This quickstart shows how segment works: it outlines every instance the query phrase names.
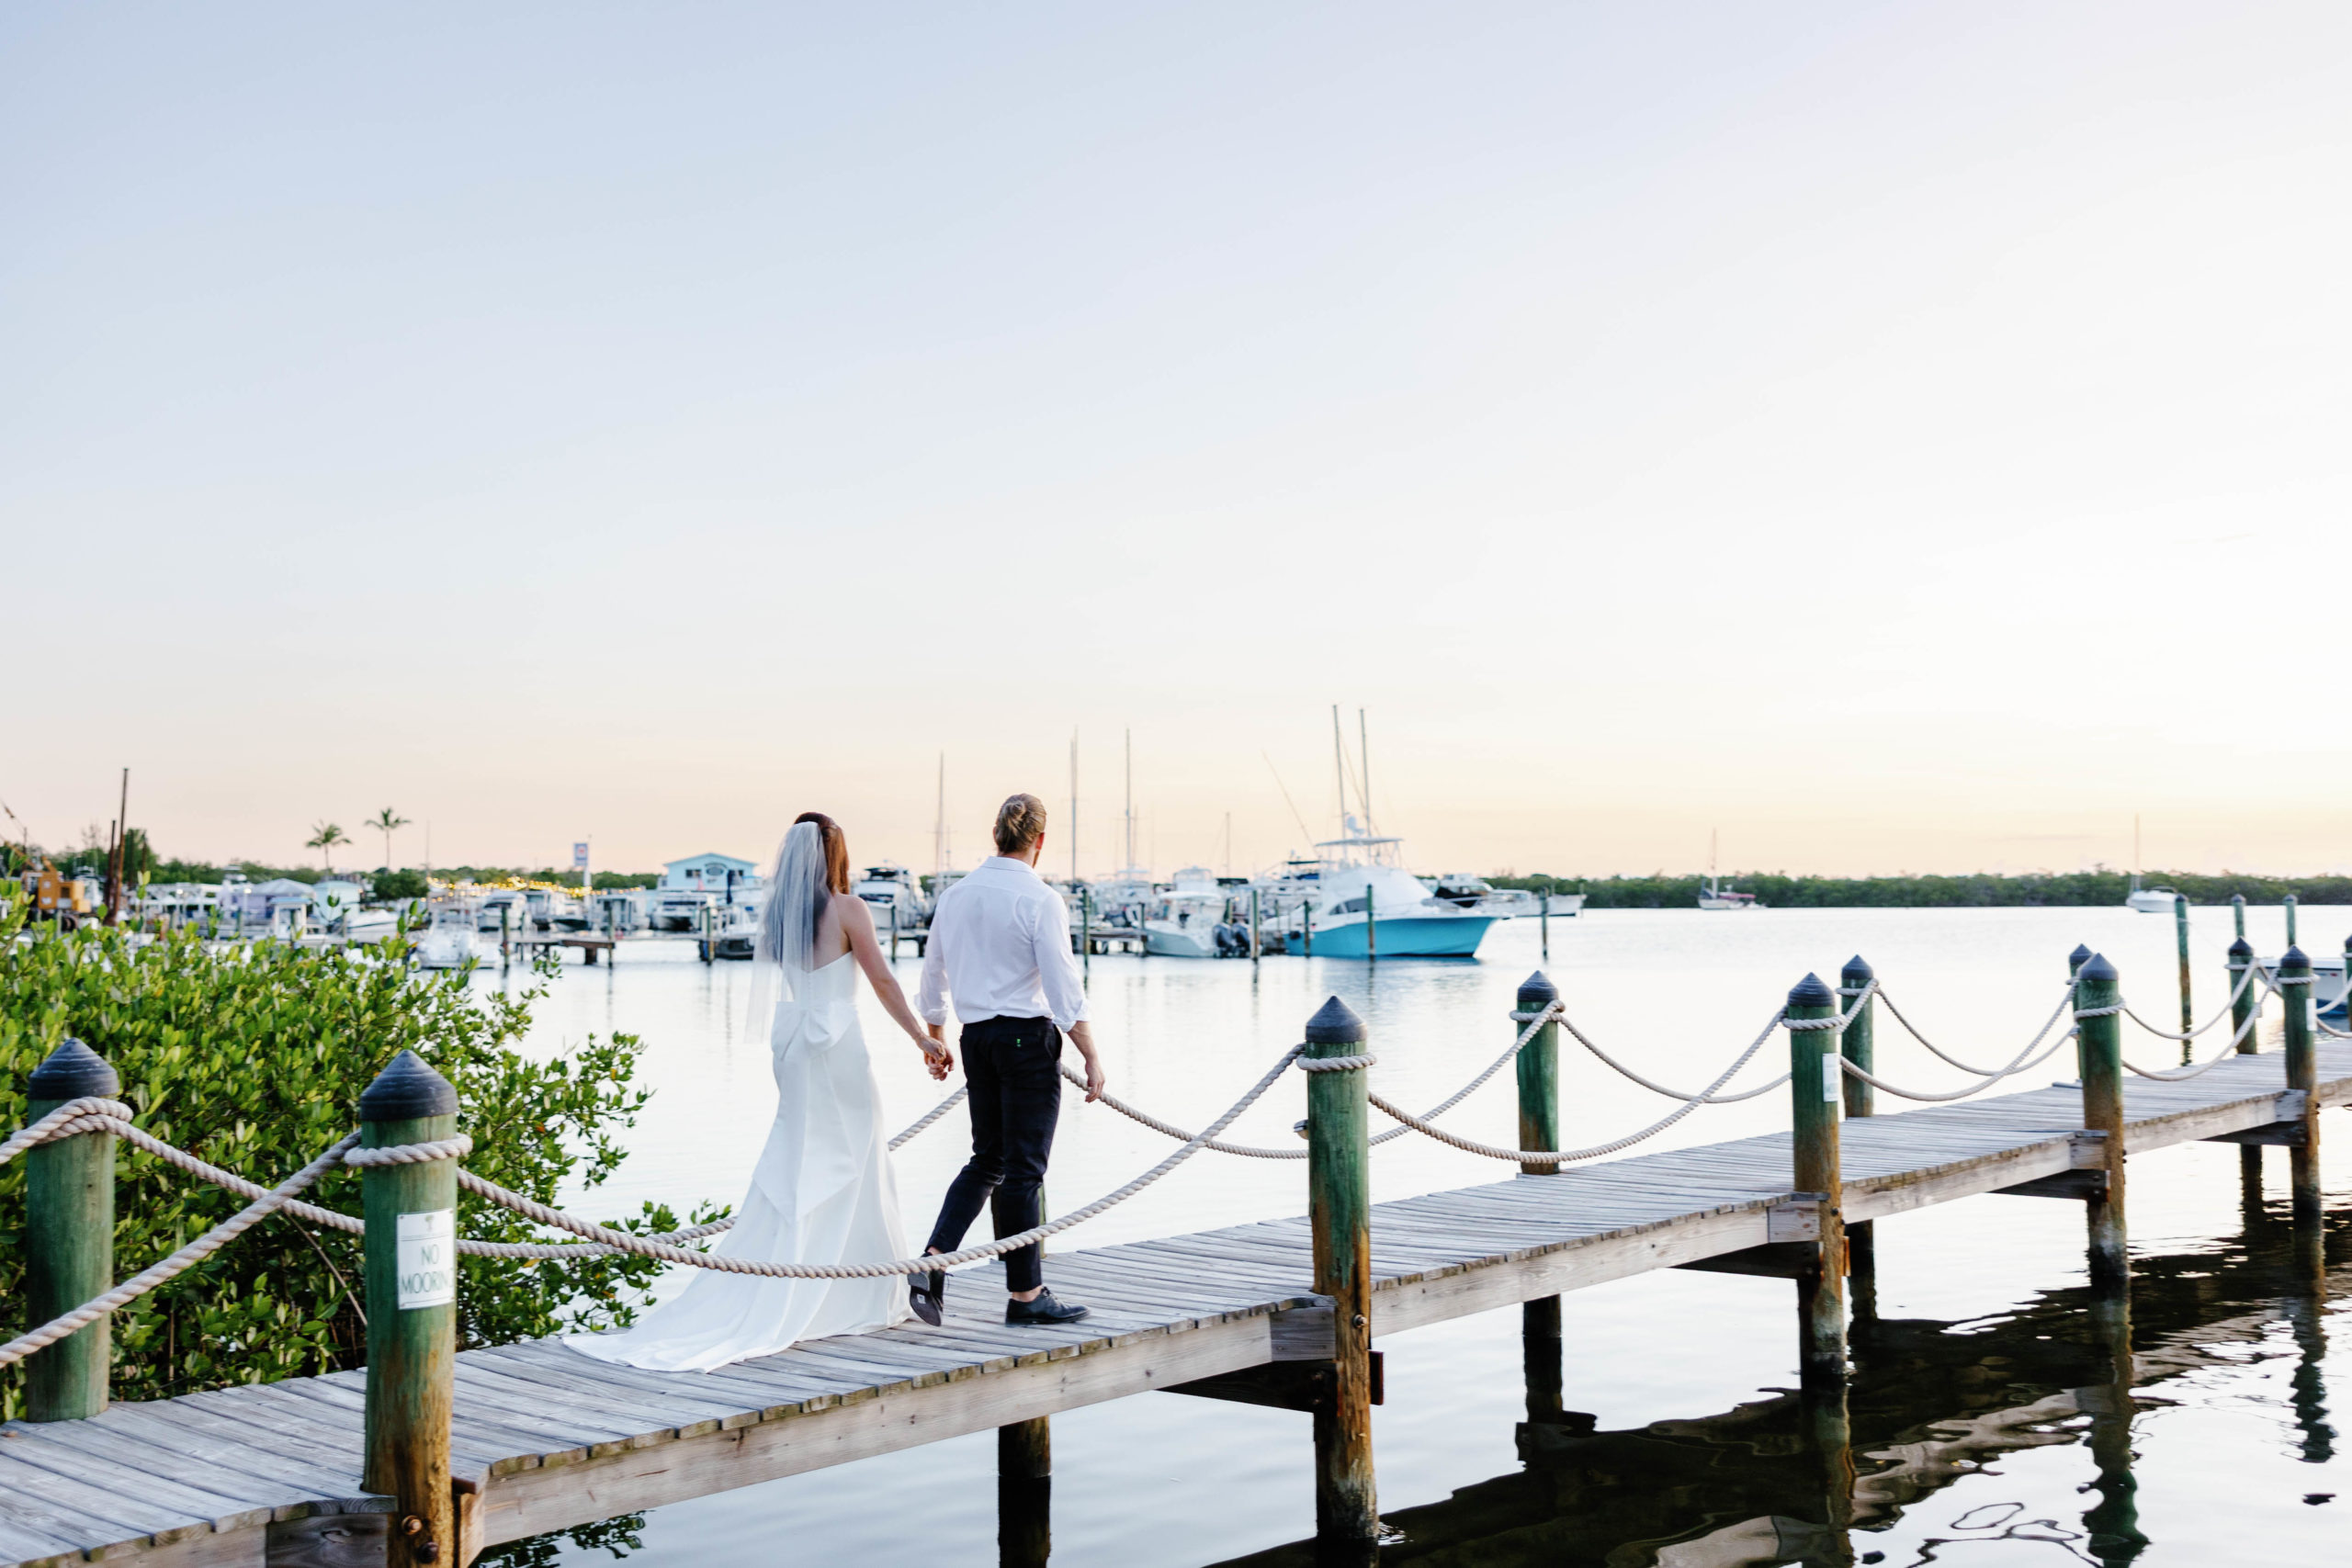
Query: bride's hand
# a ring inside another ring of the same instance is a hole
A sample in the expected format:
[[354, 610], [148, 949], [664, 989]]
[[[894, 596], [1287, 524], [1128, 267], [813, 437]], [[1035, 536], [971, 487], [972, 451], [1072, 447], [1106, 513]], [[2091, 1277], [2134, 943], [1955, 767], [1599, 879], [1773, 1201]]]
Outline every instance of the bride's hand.
[[953, 1054], [944, 1043], [918, 1035], [914, 1040], [924, 1055], [926, 1067], [935, 1080], [944, 1081], [954, 1066]]

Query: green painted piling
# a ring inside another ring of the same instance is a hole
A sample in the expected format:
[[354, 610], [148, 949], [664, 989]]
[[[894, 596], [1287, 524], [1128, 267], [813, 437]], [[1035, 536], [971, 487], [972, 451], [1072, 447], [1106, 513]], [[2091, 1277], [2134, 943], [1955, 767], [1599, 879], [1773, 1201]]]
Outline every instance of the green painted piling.
[[1540, 953], [1543, 961], [1549, 962], [1549, 908], [1550, 894], [1548, 890], [1538, 891], [1539, 908]]
[[[1798, 1192], [1818, 1195], [1819, 1235], [1815, 1262], [1798, 1280], [1802, 1335], [1801, 1378], [1805, 1389], [1817, 1393], [1842, 1389], [1846, 1374], [1845, 1291], [1846, 1255], [1839, 1151], [1840, 1070], [1837, 1031], [1830, 1029], [1788, 1030], [1792, 1103], [1792, 1187]], [[1809, 975], [1788, 993], [1786, 1017], [1792, 1023], [1833, 1019], [1838, 1011], [1836, 994], [1815, 975]]]
[[1080, 944], [1082, 978], [1091, 982], [1091, 926], [1092, 898], [1091, 888], [1082, 888], [1080, 894], [1081, 941]]
[[[1341, 1546], [1376, 1542], [1379, 1528], [1370, 1423], [1371, 1271], [1369, 1258], [1369, 1167], [1367, 1081], [1363, 1070], [1307, 1073], [1310, 1208], [1316, 1292], [1333, 1300], [1335, 1393], [1329, 1406], [1315, 1413], [1317, 1537]], [[1345, 1004], [1333, 996], [1306, 1025], [1306, 1056], [1317, 1059], [1353, 1055], [1363, 1050], [1365, 1026]]]
[[1364, 897], [1366, 959], [1376, 959], [1376, 930], [1374, 890], [1368, 883]]
[[899, 957], [899, 910], [894, 898], [890, 911], [889, 959], [893, 964]]
[[[456, 1256], [454, 1232], [457, 1161], [445, 1158], [419, 1163], [366, 1168], [363, 1176], [368, 1327], [364, 1485], [395, 1499], [385, 1568], [457, 1568], [458, 1551], [450, 1483], [449, 1455], [454, 1367]], [[358, 1102], [364, 1148], [389, 1147], [452, 1138], [456, 1134], [458, 1100], [452, 1085], [412, 1052], [402, 1051], [369, 1086]]]
[[1314, 908], [1311, 899], [1302, 899], [1301, 904], [1303, 925], [1303, 956], [1312, 956], [1312, 921]]
[[[1840, 969], [1840, 999], [1850, 1017], [1838, 1037], [1841, 1055], [1865, 1071], [1874, 1070], [1874, 998], [1860, 999], [1860, 992], [1871, 983], [1875, 971], [1857, 953]], [[1846, 1227], [1849, 1291], [1856, 1326], [1875, 1318], [1875, 1258], [1873, 1224], [1867, 1221]], [[1874, 1115], [1874, 1094], [1871, 1085], [1842, 1072], [1844, 1111], [1849, 1119]]]
[[1249, 955], [1253, 964], [1261, 958], [1260, 925], [1261, 904], [1260, 888], [1252, 886], [1250, 895], [1250, 929]]
[[[83, 1305], [113, 1287], [116, 1136], [103, 1130], [55, 1140], [26, 1152], [26, 1327], [39, 1326]], [[98, 1415], [109, 1402], [110, 1317], [102, 1317], [26, 1359], [26, 1417], [32, 1422], [72, 1420]], [[36, 1068], [27, 1082], [28, 1123], [84, 1097], [114, 1098], [120, 1090], [114, 1069], [80, 1040], [66, 1038]]]
[[[2090, 1277], [2095, 1289], [2120, 1288], [2130, 1278], [2126, 1229], [2123, 1091], [2120, 1015], [2079, 1018], [2084, 1127], [2099, 1137], [2105, 1191], [2086, 1203]], [[2095, 954], [2080, 967], [2075, 1006], [2078, 1012], [2115, 1007], [2120, 1001], [2118, 972], [2103, 955]]]
[[[2086, 945], [2079, 942], [2068, 956], [2068, 966], [2070, 980], [2078, 977], [2081, 969], [2093, 954]], [[2077, 1061], [2077, 1083], [2083, 1082], [2082, 1043], [2078, 1033], [2075, 1049]]]
[[[1558, 1023], [1554, 1021], [1541, 1025], [1516, 1057], [1519, 1116], [1519, 1148], [1552, 1151], [1559, 1149], [1558, 1078]], [[1559, 990], [1540, 970], [1522, 982], [1518, 990], [1516, 1011], [1522, 1014], [1537, 1013], [1557, 1002]], [[1548, 1176], [1558, 1174], [1557, 1164], [1521, 1164], [1521, 1174]], [[1511, 1026], [1515, 1039], [1527, 1026], [1515, 1018]]]
[[[2250, 1055], [2258, 1053], [2257, 1023], [2253, 1021], [2259, 1010], [2258, 984], [2245, 984], [2245, 976], [2254, 964], [2254, 950], [2243, 934], [2243, 896], [2235, 900], [2240, 933], [2228, 951], [2233, 1036], [2237, 1054]], [[2264, 1153], [2260, 1145], [2239, 1145], [2242, 1197], [2252, 1202], [2258, 1212], [2263, 1178]]]
[[[2177, 894], [2174, 898], [2179, 998], [2180, 1030], [2185, 1035], [2195, 1028], [2192, 999], [2189, 942], [2188, 905], [2185, 896]], [[2192, 1041], [2183, 1040], [2181, 1043], [2182, 1065], [2188, 1065], [2192, 1058]]]
[[2312, 1012], [2315, 1009], [2310, 961], [2299, 947], [2290, 946], [2278, 960], [2278, 976], [2285, 1016], [2284, 1044], [2286, 1089], [2302, 1093], [2302, 1142], [2290, 1147], [2290, 1183], [2293, 1217], [2298, 1224], [2317, 1224], [2322, 1213], [2319, 1177], [2320, 1127]]
[[2298, 944], [2297, 919], [2298, 905], [2296, 896], [2289, 892], [2283, 898], [2283, 909], [2285, 920], [2286, 942], [2290, 948]]
[[2234, 894], [2232, 897], [2234, 934], [2237, 939], [2243, 940], [2245, 936], [2245, 901], [2243, 894]]

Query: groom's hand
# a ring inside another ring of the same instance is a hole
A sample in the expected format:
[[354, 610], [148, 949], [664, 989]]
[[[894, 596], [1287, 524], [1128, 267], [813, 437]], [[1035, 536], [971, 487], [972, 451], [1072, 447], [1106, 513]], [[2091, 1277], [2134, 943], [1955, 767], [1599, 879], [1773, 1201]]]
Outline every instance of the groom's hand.
[[1090, 1053], [1085, 1058], [1086, 1102], [1092, 1103], [1099, 1100], [1106, 1086], [1106, 1077], [1099, 1060]]

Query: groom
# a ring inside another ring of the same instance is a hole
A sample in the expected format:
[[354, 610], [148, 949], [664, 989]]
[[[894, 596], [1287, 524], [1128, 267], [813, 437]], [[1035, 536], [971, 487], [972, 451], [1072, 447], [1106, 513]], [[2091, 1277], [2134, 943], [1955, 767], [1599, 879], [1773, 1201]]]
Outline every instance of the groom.
[[[990, 1203], [997, 1235], [1014, 1235], [1040, 1224], [1040, 1195], [1060, 1106], [1061, 1033], [1067, 1032], [1083, 1057], [1089, 1102], [1101, 1095], [1105, 1080], [1085, 1017], [1086, 1004], [1063, 901], [1035, 872], [1044, 842], [1046, 815], [1043, 800], [1026, 793], [1012, 795], [1001, 807], [993, 831], [997, 853], [942, 895], [932, 919], [917, 1005], [934, 1040], [944, 1041], [947, 998], [952, 996], [959, 1022], [972, 1124], [973, 1156], [949, 1188], [926, 1252], [956, 1250], [985, 1201]], [[1041, 1244], [1032, 1244], [1006, 1255], [1009, 1325], [1063, 1324], [1083, 1318], [1089, 1309], [1059, 1303], [1043, 1285]], [[910, 1280], [911, 1306], [927, 1324], [939, 1325], [946, 1275], [936, 1269]]]

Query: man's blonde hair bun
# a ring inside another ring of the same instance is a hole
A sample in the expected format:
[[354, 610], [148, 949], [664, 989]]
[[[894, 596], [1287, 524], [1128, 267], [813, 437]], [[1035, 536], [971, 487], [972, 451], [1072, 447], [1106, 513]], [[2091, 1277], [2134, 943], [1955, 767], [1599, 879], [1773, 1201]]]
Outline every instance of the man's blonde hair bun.
[[1042, 799], [1033, 794], [1018, 793], [1007, 798], [998, 810], [993, 833], [995, 844], [1000, 853], [1010, 856], [1019, 854], [1044, 834], [1047, 820], [1046, 807]]

